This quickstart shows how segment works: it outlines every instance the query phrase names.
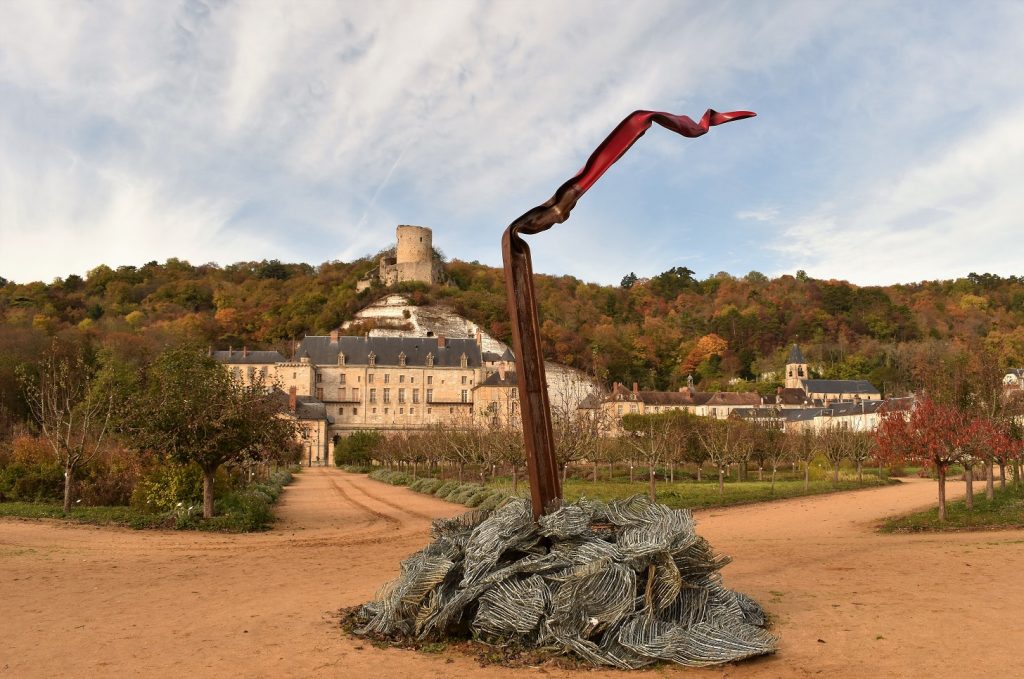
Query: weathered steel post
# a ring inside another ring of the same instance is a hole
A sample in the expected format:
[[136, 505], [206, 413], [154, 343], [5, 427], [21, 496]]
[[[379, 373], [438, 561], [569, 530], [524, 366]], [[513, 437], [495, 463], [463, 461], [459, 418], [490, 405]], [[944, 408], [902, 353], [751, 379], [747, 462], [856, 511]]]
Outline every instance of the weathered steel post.
[[540, 336], [540, 329], [532, 275], [532, 265], [529, 247], [520, 236], [536, 234], [566, 220], [579, 199], [603, 174], [620, 157], [655, 123], [691, 139], [703, 135], [713, 126], [754, 116], [754, 112], [740, 111], [721, 113], [709, 109], [697, 123], [688, 117], [649, 111], [636, 111], [625, 118], [597, 148], [577, 175], [561, 185], [552, 198], [517, 218], [503, 233], [502, 247], [508, 306], [512, 329], [526, 458], [535, 520], [563, 496], [556, 461], [551, 417]]

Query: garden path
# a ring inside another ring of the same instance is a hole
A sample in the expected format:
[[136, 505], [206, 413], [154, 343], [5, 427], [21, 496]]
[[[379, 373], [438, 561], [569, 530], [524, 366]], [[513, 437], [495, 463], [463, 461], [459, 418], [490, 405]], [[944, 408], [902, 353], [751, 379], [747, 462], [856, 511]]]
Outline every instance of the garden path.
[[[377, 587], [397, 575], [401, 559], [427, 543], [430, 518], [457, 515], [464, 508], [332, 468], [303, 471], [282, 496], [276, 528], [261, 534], [238, 535], [141, 531], [0, 518], [0, 676], [294, 677], [515, 677], [542, 673], [547, 677], [583, 676], [553, 667], [514, 670], [479, 666], [473, 659], [452, 653], [431, 655], [396, 649], [380, 649], [343, 636], [336, 627], [336, 610], [371, 599]], [[736, 561], [724, 570], [726, 585], [757, 597], [773, 616], [782, 647], [777, 655], [738, 665], [697, 671], [666, 667], [657, 671], [668, 676], [774, 677], [820, 675], [839, 677], [952, 677], [972, 673], [1005, 676], [1007, 660], [989, 649], [1024, 646], [1024, 627], [1015, 624], [1024, 605], [1024, 531], [909, 536], [877, 534], [872, 528], [882, 517], [933, 504], [936, 487], [929, 481], [913, 481], [899, 486], [698, 512], [698, 531]], [[587, 679], [629, 675], [608, 671], [586, 672]], [[951, 495], [961, 492], [962, 484], [950, 484]]]

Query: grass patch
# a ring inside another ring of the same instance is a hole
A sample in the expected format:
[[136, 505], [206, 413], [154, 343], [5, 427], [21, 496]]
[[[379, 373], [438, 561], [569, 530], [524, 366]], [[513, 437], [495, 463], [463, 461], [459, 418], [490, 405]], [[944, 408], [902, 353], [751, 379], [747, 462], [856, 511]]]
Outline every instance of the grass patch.
[[185, 507], [168, 512], [148, 512], [128, 506], [77, 506], [65, 513], [61, 503], [0, 502], [0, 516], [27, 519], [57, 519], [77, 523], [97, 525], [118, 525], [137, 529], [166, 528], [230, 532], [249, 532], [265, 529], [273, 520], [271, 506], [278, 498], [284, 486], [292, 481], [291, 471], [281, 470], [272, 474], [269, 480], [252, 484], [246, 488], [229, 492], [216, 501], [217, 514], [210, 519], [201, 519], [201, 506]]
[[[830, 481], [812, 480], [805, 491], [803, 480], [777, 480], [773, 491], [770, 481], [725, 482], [723, 495], [719, 495], [717, 480], [676, 482], [659, 482], [656, 487], [657, 501], [673, 508], [703, 508], [728, 506], [875, 487], [897, 483], [893, 480], [880, 481], [866, 477], [862, 484], [856, 481], [842, 480], [834, 486]], [[574, 501], [584, 496], [605, 501], [647, 492], [647, 481], [620, 482], [568, 480], [564, 490], [567, 500]]]
[[1024, 489], [1011, 486], [1004, 490], [996, 489], [993, 501], [988, 501], [983, 493], [975, 493], [973, 510], [967, 509], [965, 500], [947, 502], [947, 517], [945, 522], [939, 522], [937, 504], [933, 508], [912, 514], [887, 519], [879, 529], [886, 533], [902, 533], [1012, 529], [1024, 528]]

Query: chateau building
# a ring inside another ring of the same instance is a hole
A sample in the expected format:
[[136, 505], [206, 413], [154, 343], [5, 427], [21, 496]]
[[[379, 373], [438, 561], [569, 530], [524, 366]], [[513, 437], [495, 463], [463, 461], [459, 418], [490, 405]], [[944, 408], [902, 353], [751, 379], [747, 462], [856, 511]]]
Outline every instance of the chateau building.
[[[479, 339], [448, 339], [444, 337], [396, 337], [340, 336], [336, 331], [327, 336], [307, 336], [298, 344], [293, 360], [287, 360], [276, 351], [257, 352], [228, 350], [211, 353], [244, 383], [250, 383], [259, 373], [265, 383], [293, 397], [296, 407], [292, 412], [302, 411], [307, 414], [323, 409], [324, 421], [322, 434], [323, 450], [327, 451], [330, 442], [355, 430], [370, 429], [388, 432], [419, 429], [441, 423], [457, 426], [472, 426], [475, 388], [487, 377]], [[328, 451], [319, 458], [326, 463], [331, 458]]]

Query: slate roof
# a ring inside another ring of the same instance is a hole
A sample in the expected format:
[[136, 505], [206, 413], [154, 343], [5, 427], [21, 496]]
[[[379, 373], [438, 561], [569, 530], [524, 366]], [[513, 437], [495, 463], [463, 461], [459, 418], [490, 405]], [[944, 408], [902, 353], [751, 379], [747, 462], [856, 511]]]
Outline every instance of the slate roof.
[[404, 352], [407, 366], [427, 366], [427, 354], [433, 354], [433, 367], [460, 367], [462, 354], [466, 355], [468, 368], [477, 368], [482, 366], [482, 356], [480, 348], [474, 339], [446, 339], [443, 347], [439, 345], [439, 338], [341, 336], [336, 343], [332, 343], [330, 336], [306, 336], [300, 344], [295, 357], [296, 362], [306, 356], [315, 365], [337, 365], [339, 353], [345, 353], [345, 365], [369, 365], [368, 357], [371, 352], [375, 355], [375, 366], [400, 366], [399, 355]]
[[787, 360], [787, 364], [807, 364], [798, 345], [794, 343], [791, 348]]
[[[325, 404], [313, 396], [296, 395], [296, 410], [294, 414], [298, 420], [327, 420], [328, 418]], [[284, 412], [291, 413], [289, 406], [289, 394], [279, 389], [274, 388], [274, 395]]]
[[484, 352], [482, 356], [484, 362], [492, 362], [490, 363], [505, 361], [510, 362], [514, 362], [514, 357], [511, 352], [507, 347], [501, 354], [494, 352]]
[[229, 350], [225, 351], [213, 351], [211, 354], [214, 359], [224, 364], [274, 364], [280, 362], [284, 362], [285, 358], [277, 351], [255, 351]]
[[704, 403], [704, 405], [711, 406], [761, 406], [761, 398], [759, 394], [751, 392], [714, 392]]
[[513, 371], [506, 371], [503, 380], [500, 372], [495, 372], [476, 385], [473, 390], [482, 387], [517, 387], [516, 373]]
[[865, 380], [839, 380], [805, 379], [803, 383], [806, 393], [847, 394], [879, 393], [879, 390], [870, 383]]

